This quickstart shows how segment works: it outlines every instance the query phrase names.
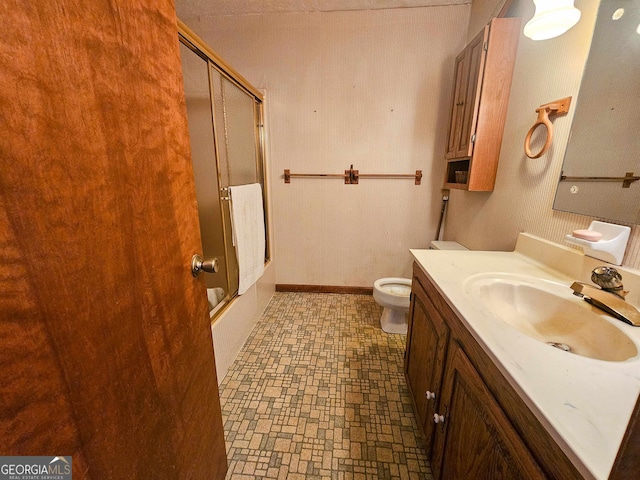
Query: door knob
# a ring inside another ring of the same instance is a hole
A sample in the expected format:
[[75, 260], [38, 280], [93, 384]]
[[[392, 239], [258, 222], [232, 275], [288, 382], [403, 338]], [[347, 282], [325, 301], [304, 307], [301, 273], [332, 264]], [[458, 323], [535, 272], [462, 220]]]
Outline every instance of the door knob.
[[197, 277], [202, 270], [209, 273], [214, 273], [218, 272], [219, 268], [219, 263], [217, 258], [215, 257], [204, 260], [196, 253], [192, 258], [191, 265], [191, 269], [193, 277]]
[[445, 419], [444, 415], [440, 415], [436, 413], [433, 415], [434, 421], [434, 423], [438, 424], [439, 423], [444, 423]]
[[428, 391], [426, 393], [426, 398], [429, 399], [434, 399], [436, 395], [435, 394], [434, 392]]

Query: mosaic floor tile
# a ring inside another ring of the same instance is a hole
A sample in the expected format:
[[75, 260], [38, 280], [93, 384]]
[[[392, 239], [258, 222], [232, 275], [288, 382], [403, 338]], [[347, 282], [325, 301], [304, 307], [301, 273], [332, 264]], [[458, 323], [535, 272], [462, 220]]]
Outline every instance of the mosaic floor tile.
[[403, 372], [405, 336], [385, 334], [379, 326], [380, 308], [370, 295], [315, 294], [278, 292], [274, 296], [223, 381], [220, 390], [229, 468], [227, 479], [331, 479], [342, 480], [395, 479], [433, 479], [423, 450]]

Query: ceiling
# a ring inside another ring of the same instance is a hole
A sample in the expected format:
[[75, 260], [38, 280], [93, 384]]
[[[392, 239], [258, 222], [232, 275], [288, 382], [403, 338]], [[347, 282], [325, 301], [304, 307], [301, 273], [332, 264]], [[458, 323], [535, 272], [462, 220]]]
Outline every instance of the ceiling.
[[176, 7], [179, 18], [206, 16], [274, 13], [292, 13], [361, 10], [439, 6], [471, 3], [472, 0], [176, 0]]

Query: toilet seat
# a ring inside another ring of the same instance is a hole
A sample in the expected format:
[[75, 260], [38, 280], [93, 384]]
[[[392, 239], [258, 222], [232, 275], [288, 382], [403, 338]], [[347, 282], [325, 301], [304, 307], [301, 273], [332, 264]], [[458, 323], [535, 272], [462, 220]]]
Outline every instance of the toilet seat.
[[409, 299], [411, 291], [411, 279], [396, 277], [380, 278], [374, 282], [373, 294], [374, 298], [381, 306], [405, 310], [407, 313], [409, 308]]

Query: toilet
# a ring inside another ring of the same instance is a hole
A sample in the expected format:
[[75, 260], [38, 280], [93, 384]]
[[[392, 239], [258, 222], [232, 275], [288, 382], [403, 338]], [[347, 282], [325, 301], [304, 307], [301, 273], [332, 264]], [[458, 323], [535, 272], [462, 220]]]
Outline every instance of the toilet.
[[407, 278], [388, 277], [379, 279], [374, 282], [373, 293], [374, 301], [384, 308], [380, 321], [382, 330], [388, 333], [401, 334], [407, 334], [408, 319], [408, 315], [410, 303], [411, 280]]
[[[408, 326], [408, 315], [410, 304], [411, 280], [407, 278], [390, 277], [378, 279], [374, 282], [373, 295], [375, 301], [384, 308], [380, 321], [382, 330], [388, 333], [406, 334]], [[429, 248], [437, 250], [468, 250], [464, 246], [454, 241], [432, 241]]]

